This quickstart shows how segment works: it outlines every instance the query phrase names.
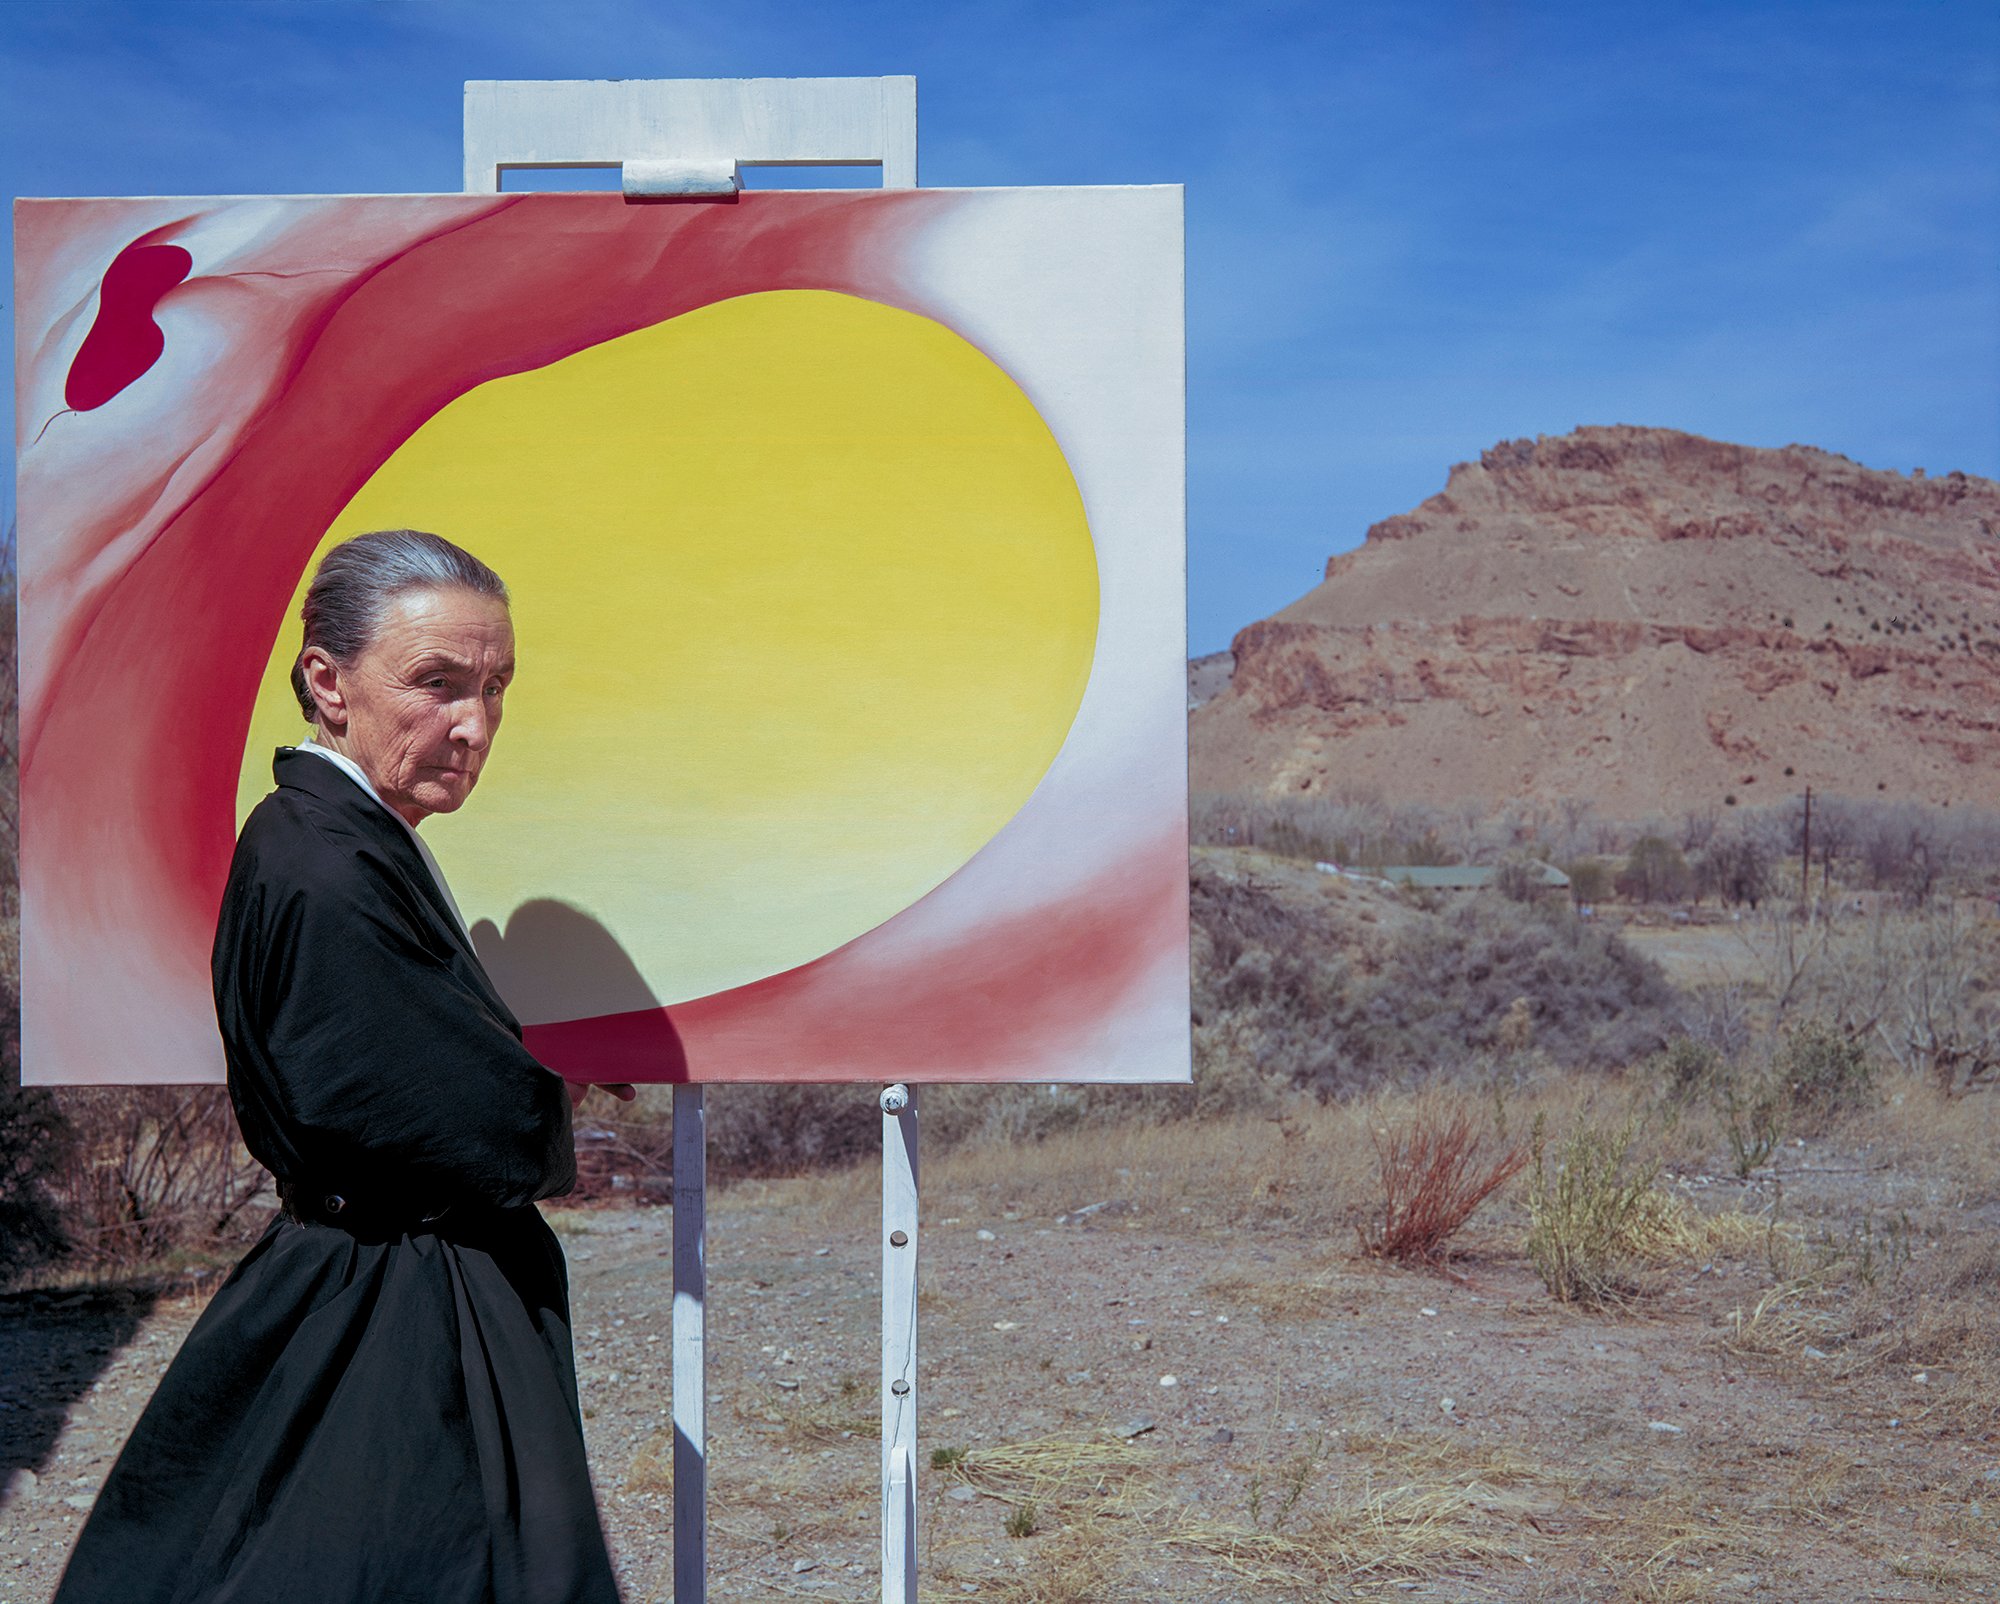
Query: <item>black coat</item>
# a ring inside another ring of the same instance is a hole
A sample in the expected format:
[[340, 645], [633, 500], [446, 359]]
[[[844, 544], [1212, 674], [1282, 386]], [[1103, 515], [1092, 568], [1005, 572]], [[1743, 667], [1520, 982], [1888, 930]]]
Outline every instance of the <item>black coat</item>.
[[341, 771], [309, 752], [279, 751], [276, 790], [254, 809], [241, 834], [221, 910], [212, 967], [232, 1097], [249, 1150], [276, 1175], [290, 1204], [226, 1281], [187, 1337], [106, 1482], [55, 1597], [62, 1604], [615, 1604], [617, 1594], [586, 1469], [561, 1249], [532, 1202], [567, 1191], [575, 1177], [565, 1086], [530, 1056], [406, 830]]

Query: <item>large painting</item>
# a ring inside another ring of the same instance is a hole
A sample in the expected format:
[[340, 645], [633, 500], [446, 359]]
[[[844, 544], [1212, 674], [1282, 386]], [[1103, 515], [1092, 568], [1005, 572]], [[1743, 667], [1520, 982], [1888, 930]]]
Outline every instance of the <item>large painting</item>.
[[271, 785], [271, 752], [308, 734], [287, 687], [300, 594], [322, 549], [371, 528], [433, 529], [486, 559], [511, 586], [521, 663], [503, 732], [472, 801], [423, 825], [490, 971], [543, 1060], [576, 1077], [657, 1080], [1184, 1080], [1188, 1072], [1181, 203], [1178, 188], [746, 194], [731, 203], [630, 204], [617, 195], [23, 201], [17, 205], [24, 1060], [28, 1082], [212, 1081], [222, 1073], [206, 960], [237, 824]]

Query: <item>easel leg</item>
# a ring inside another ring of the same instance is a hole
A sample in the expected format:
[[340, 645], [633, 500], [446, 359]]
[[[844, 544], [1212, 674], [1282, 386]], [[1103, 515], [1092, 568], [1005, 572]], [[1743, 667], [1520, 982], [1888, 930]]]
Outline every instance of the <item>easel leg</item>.
[[705, 1314], [705, 1111], [703, 1087], [676, 1084], [673, 1094], [673, 1250], [672, 1363], [674, 1570], [674, 1604], [705, 1604], [706, 1543]]
[[898, 1084], [880, 1094], [883, 1117], [883, 1296], [882, 1492], [884, 1604], [916, 1604], [918, 1595], [916, 1498], [917, 1406], [918, 1121], [915, 1090]]

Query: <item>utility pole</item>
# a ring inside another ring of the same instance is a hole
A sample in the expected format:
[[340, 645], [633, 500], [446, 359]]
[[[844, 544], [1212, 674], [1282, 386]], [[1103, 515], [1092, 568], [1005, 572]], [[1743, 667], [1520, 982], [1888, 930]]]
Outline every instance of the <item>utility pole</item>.
[[1801, 903], [1809, 907], [1810, 895], [1809, 881], [1812, 808], [1812, 793], [1809, 784], [1805, 790], [1804, 817], [1801, 874]]

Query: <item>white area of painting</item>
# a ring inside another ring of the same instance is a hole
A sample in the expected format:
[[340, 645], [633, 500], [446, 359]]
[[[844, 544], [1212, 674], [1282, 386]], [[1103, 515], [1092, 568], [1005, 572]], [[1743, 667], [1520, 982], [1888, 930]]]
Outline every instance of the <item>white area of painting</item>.
[[[128, 570], [192, 493], [234, 452], [241, 423], [259, 410], [287, 371], [288, 343], [268, 333], [285, 319], [291, 239], [301, 238], [319, 287], [332, 275], [364, 272], [436, 227], [442, 208], [465, 208], [457, 198], [415, 200], [407, 207], [369, 209], [334, 250], [327, 247], [329, 198], [275, 198], [231, 201], [144, 200], [64, 205], [62, 239], [47, 270], [23, 281], [18, 379], [22, 708], [23, 732], [32, 732], [39, 716], [44, 671], [56, 642], [88, 616], [101, 590]], [[70, 413], [64, 399], [66, 375], [98, 312], [98, 289], [108, 264], [126, 244], [180, 221], [160, 243], [182, 246], [194, 260], [188, 280], [152, 313], [166, 340], [146, 383], [131, 385], [88, 414]], [[133, 500], [134, 462], [160, 465], [147, 504], [115, 540], [96, 552], [80, 551], [64, 532], [93, 527]], [[23, 212], [54, 203], [23, 202]], [[46, 330], [32, 345], [26, 330]], [[236, 271], [255, 278], [232, 283]]]
[[[972, 192], [921, 236], [911, 278], [924, 310], [977, 344], [1005, 368], [1032, 400], [1064, 451], [1086, 505], [1099, 566], [1099, 630], [1090, 681], [1066, 741], [1042, 783], [1014, 819], [939, 891], [873, 934], [874, 952], [885, 963], [1005, 913], [1055, 905], [1131, 852], [1185, 826], [1185, 424], [1183, 191], [1178, 185], [1127, 188]], [[1190, 1072], [1185, 950], [1164, 955], [1073, 1055], [1078, 1078], [1139, 1081], [1185, 1079]], [[1023, 1066], [1023, 1075], [1048, 1074], [1047, 1066]]]
[[1067, 739], [1044, 781], [1014, 820], [937, 895], [899, 922], [897, 935], [927, 941], [962, 908], [981, 912], [1039, 907], [1101, 872], [1123, 852], [1181, 824], [1185, 815], [1184, 346], [1182, 332], [1182, 190], [1166, 187], [977, 192], [924, 233], [914, 277], [927, 311], [981, 347], [1023, 387], [1064, 451], [1085, 503], [1098, 560], [1101, 616], [1090, 681]]

